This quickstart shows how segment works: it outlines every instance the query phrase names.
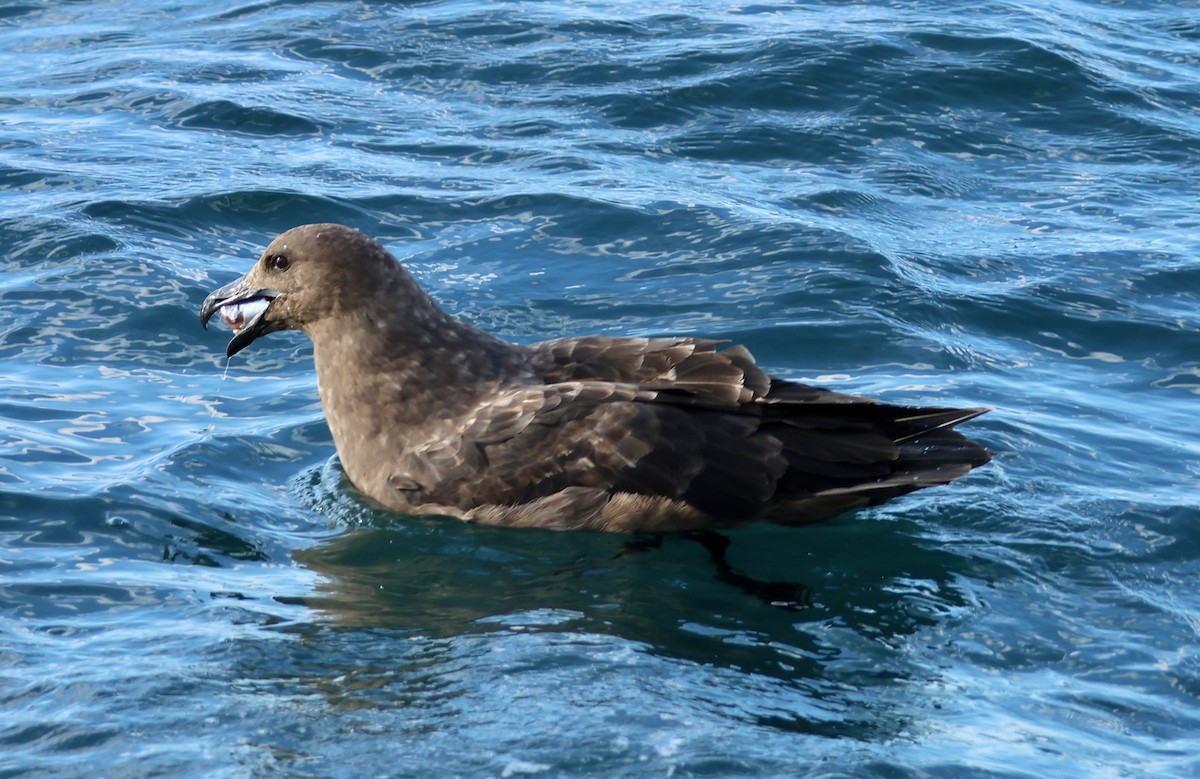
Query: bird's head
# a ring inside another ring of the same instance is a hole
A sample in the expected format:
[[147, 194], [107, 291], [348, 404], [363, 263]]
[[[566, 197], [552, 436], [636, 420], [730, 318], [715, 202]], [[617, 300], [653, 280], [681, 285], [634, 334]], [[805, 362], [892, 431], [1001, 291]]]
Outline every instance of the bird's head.
[[362, 308], [371, 298], [392, 290], [397, 280], [408, 276], [395, 258], [378, 242], [358, 231], [342, 225], [328, 223], [303, 225], [284, 232], [271, 243], [248, 273], [211, 293], [204, 301], [200, 314], [203, 326], [218, 312], [235, 334], [227, 348], [227, 356], [233, 356], [260, 336], [279, 330], [296, 329], [307, 331], [314, 324], [324, 319]]

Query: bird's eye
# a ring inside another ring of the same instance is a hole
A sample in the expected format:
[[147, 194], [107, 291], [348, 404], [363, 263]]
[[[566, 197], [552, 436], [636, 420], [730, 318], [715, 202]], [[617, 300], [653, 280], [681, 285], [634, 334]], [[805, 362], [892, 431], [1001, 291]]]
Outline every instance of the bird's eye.
[[290, 267], [291, 263], [287, 257], [283, 255], [276, 255], [268, 258], [268, 265], [272, 270], [281, 271], [285, 271]]

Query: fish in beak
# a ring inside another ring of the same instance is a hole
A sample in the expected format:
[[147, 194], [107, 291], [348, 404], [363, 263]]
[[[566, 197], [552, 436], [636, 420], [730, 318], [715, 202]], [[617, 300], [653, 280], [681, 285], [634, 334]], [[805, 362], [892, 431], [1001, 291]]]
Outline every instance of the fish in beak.
[[245, 277], [237, 280], [214, 291], [203, 302], [200, 313], [201, 324], [206, 328], [210, 319], [217, 311], [235, 334], [227, 346], [227, 357], [231, 357], [259, 337], [274, 329], [264, 319], [265, 314], [273, 301], [282, 294], [275, 290], [251, 287]]

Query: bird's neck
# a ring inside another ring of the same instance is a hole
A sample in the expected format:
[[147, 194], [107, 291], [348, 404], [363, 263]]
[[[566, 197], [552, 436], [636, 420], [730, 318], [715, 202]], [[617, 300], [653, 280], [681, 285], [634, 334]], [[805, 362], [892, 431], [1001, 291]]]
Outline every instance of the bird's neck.
[[307, 329], [312, 340], [320, 394], [326, 418], [343, 463], [348, 472], [378, 457], [392, 457], [407, 445], [405, 440], [470, 408], [475, 397], [527, 373], [523, 350], [450, 316], [430, 303], [426, 305], [374, 313], [368, 308], [340, 313]]

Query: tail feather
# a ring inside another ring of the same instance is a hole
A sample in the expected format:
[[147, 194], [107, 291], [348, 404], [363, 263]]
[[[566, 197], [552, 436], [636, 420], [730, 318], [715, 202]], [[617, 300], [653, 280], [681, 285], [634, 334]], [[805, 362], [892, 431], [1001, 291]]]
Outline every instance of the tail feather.
[[793, 407], [794, 416], [776, 420], [775, 433], [783, 443], [789, 467], [778, 482], [782, 491], [795, 496], [789, 503], [802, 512], [792, 515], [776, 512], [775, 522], [812, 521], [817, 506], [877, 505], [905, 493], [951, 481], [990, 461], [992, 455], [983, 447], [951, 428], [988, 412], [986, 408], [957, 409], [905, 407], [880, 404], [843, 404], [828, 408], [809, 405]]
[[894, 440], [896, 443], [928, 433], [935, 430], [951, 428], [989, 412], [991, 408], [981, 407], [966, 409], [925, 409], [919, 408], [911, 409], [913, 413], [903, 416], [896, 417], [895, 421], [900, 424], [911, 425], [918, 429]]

